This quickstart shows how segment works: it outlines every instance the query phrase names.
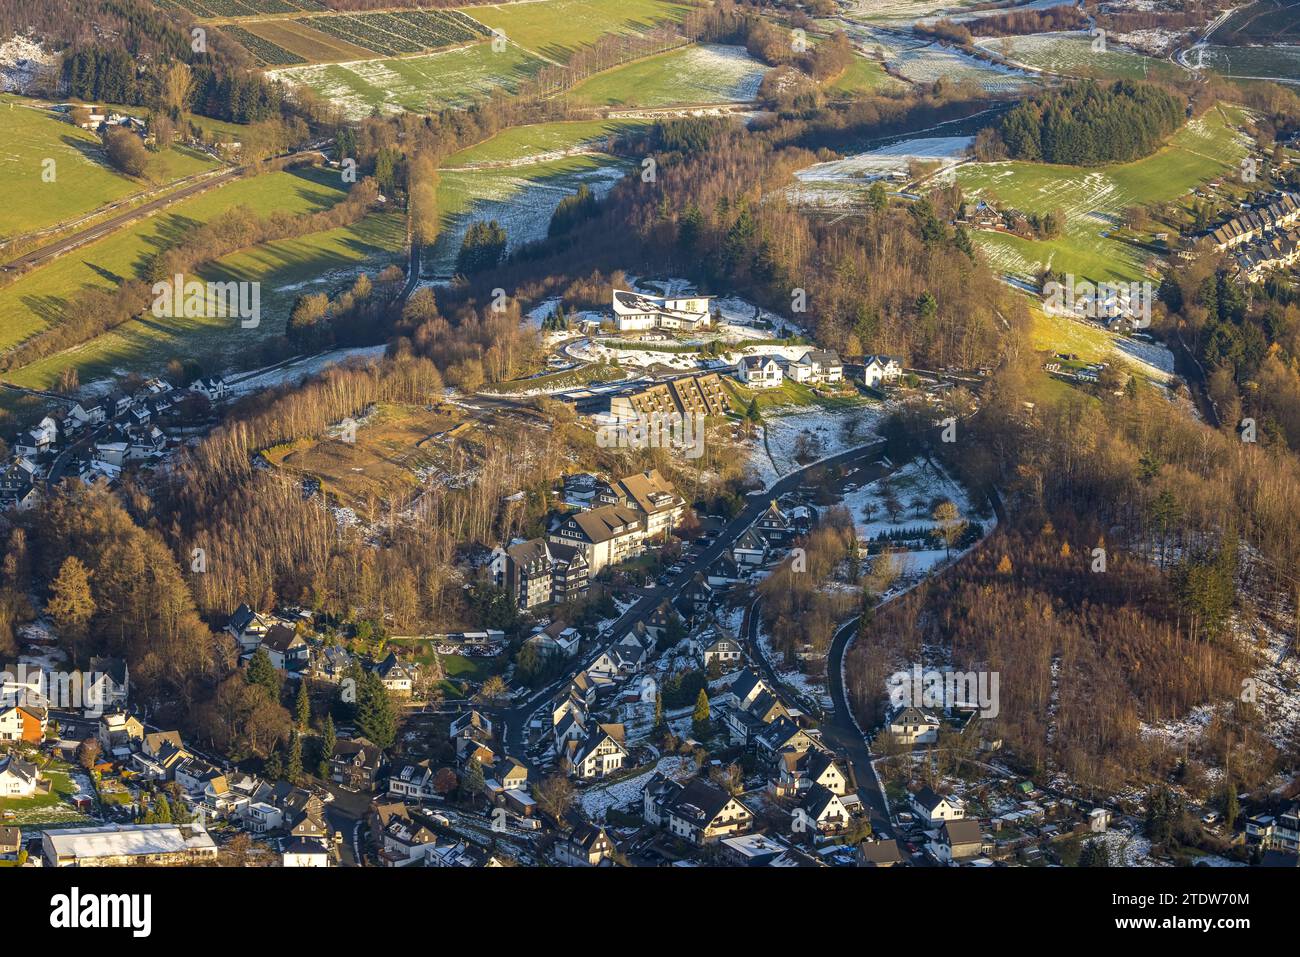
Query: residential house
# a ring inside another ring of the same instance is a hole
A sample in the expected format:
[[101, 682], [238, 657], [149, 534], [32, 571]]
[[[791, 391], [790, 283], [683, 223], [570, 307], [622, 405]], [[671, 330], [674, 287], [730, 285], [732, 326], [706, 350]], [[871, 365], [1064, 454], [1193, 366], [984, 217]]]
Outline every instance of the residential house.
[[399, 771], [388, 778], [388, 793], [396, 797], [419, 801], [431, 800], [439, 796], [434, 786], [435, 771], [427, 759], [414, 764], [403, 765]]
[[965, 815], [965, 809], [959, 801], [938, 794], [927, 786], [910, 796], [909, 800], [914, 812], [925, 826], [936, 826], [944, 822], [962, 820]]
[[336, 742], [335, 749], [329, 760], [330, 774], [332, 780], [360, 790], [373, 790], [386, 764], [386, 760], [383, 750], [363, 736], [353, 739], [341, 739]]
[[648, 657], [648, 650], [633, 629], [601, 653], [585, 670], [585, 674], [595, 682], [609, 684], [625, 678], [639, 671]]
[[43, 707], [21, 703], [0, 704], [0, 742], [23, 742], [31, 744], [38, 744], [44, 740], [48, 719], [48, 711]]
[[870, 388], [877, 388], [894, 383], [900, 378], [903, 368], [901, 358], [884, 355], [872, 355], [864, 358], [863, 373], [862, 377], [864, 385]]
[[476, 740], [491, 740], [493, 733], [492, 720], [474, 708], [461, 714], [450, 723], [449, 734], [452, 738], [472, 737]]
[[97, 735], [104, 753], [123, 760], [130, 757], [131, 752], [138, 748], [144, 736], [143, 725], [138, 719], [122, 711], [104, 713], [99, 719]]
[[799, 753], [812, 749], [819, 749], [823, 747], [817, 737], [809, 731], [802, 728], [789, 716], [781, 716], [770, 722], [754, 736], [754, 742], [760, 756], [771, 762], [775, 762], [781, 753], [787, 751]]
[[595, 867], [612, 858], [615, 851], [615, 845], [601, 826], [583, 821], [575, 824], [567, 836], [555, 844], [554, 850], [556, 861], [563, 866], [576, 867]]
[[115, 709], [125, 707], [128, 702], [130, 686], [128, 665], [122, 657], [91, 657], [89, 664], [89, 676], [83, 692], [88, 712], [93, 708], [100, 709]]
[[945, 820], [940, 830], [939, 840], [934, 846], [935, 856], [940, 862], [951, 863], [976, 857], [983, 852], [983, 839], [978, 821], [961, 819], [953, 820]]
[[888, 867], [904, 865], [910, 860], [897, 839], [878, 839], [864, 841], [858, 845], [858, 867]]
[[715, 597], [715, 592], [703, 573], [696, 573], [682, 588], [674, 604], [675, 608], [688, 620], [693, 620], [707, 610]]
[[80, 402], [74, 402], [72, 406], [64, 416], [62, 426], [65, 433], [79, 431], [89, 426], [103, 425], [107, 418], [107, 413], [102, 403], [91, 403], [87, 405]]
[[330, 846], [326, 841], [300, 838], [289, 838], [281, 850], [281, 867], [331, 867], [332, 858]]
[[575, 628], [567, 625], [561, 621], [556, 621], [532, 634], [525, 643], [532, 644], [543, 657], [556, 656], [566, 658], [576, 656], [581, 644], [581, 633]]
[[20, 828], [13, 826], [0, 826], [0, 860], [16, 860], [19, 856], [23, 846], [22, 841], [22, 834]]
[[13, 752], [0, 757], [0, 798], [26, 798], [34, 796], [44, 782], [36, 765], [19, 757]]
[[640, 332], [652, 330], [676, 330], [691, 332], [711, 325], [709, 305], [713, 297], [696, 295], [678, 296], [656, 296], [616, 289], [612, 293], [612, 311], [619, 332]]
[[408, 697], [413, 693], [416, 670], [413, 666], [402, 665], [397, 658], [396, 654], [390, 651], [386, 658], [372, 669], [379, 678], [387, 691], [400, 697]]
[[699, 646], [698, 657], [706, 670], [716, 664], [721, 671], [726, 672], [740, 666], [744, 659], [744, 652], [739, 642], [728, 636], [714, 633], [709, 636], [712, 640], [700, 641]]
[[224, 399], [229, 391], [224, 379], [220, 377], [210, 377], [197, 380], [189, 386], [189, 391], [205, 396], [209, 401], [215, 403]]
[[819, 784], [813, 784], [808, 790], [794, 817], [796, 828], [807, 826], [814, 828], [821, 834], [835, 834], [847, 829], [850, 823], [850, 814], [838, 794]]
[[272, 664], [277, 670], [288, 673], [301, 673], [307, 669], [310, 659], [310, 651], [308, 643], [295, 629], [281, 623], [275, 623], [267, 632], [262, 641], [261, 647], [265, 649]]
[[620, 724], [597, 724], [583, 740], [567, 742], [565, 762], [570, 775], [581, 780], [590, 780], [604, 777], [622, 768], [628, 755], [624, 740], [624, 727]]
[[739, 359], [735, 372], [735, 377], [751, 389], [765, 389], [781, 387], [785, 375], [779, 361], [771, 355], [745, 355]]
[[753, 529], [769, 547], [778, 548], [783, 547], [791, 541], [795, 535], [795, 527], [790, 517], [778, 506], [777, 502], [774, 498], [770, 503], [768, 509], [754, 522]]
[[694, 778], [684, 785], [657, 772], [647, 784], [643, 792], [643, 813], [646, 821], [696, 845], [710, 844], [722, 838], [747, 832], [753, 824], [753, 816], [750, 810], [736, 798], [701, 777]]
[[889, 719], [887, 729], [897, 742], [906, 746], [935, 743], [938, 739], [938, 731], [941, 725], [940, 719], [933, 714], [911, 706], [904, 706], [896, 710]]
[[379, 856], [384, 865], [390, 867], [402, 867], [423, 864], [437, 845], [437, 836], [430, 828], [414, 817], [405, 805], [398, 803], [375, 803], [371, 811], [371, 825], [379, 850]]
[[59, 433], [58, 426], [54, 419], [46, 415], [36, 426], [19, 434], [13, 447], [13, 452], [20, 457], [36, 458], [43, 454], [53, 451], [57, 442]]
[[790, 851], [789, 846], [777, 838], [762, 834], [754, 833], [722, 838], [719, 843], [728, 862], [742, 867], [757, 867], [774, 866], [774, 862]]
[[[144, 780], [168, 781], [174, 779], [177, 767], [193, 756], [180, 744], [178, 735], [174, 744], [172, 740], [165, 740], [152, 749], [145, 747], [131, 755], [131, 763]], [[145, 735], [146, 742], [151, 737], [162, 737], [162, 735]], [[170, 736], [176, 732], [169, 732]]]
[[768, 555], [768, 544], [755, 528], [751, 527], [742, 532], [733, 543], [731, 550], [731, 556], [736, 565], [743, 571], [762, 566], [766, 562]]
[[642, 528], [646, 536], [652, 539], [666, 537], [669, 532], [681, 523], [687, 507], [685, 501], [655, 468], [623, 478], [613, 483], [597, 485], [595, 500], [601, 506], [619, 506], [640, 514], [643, 519]]
[[229, 620], [225, 628], [238, 642], [242, 654], [257, 650], [273, 623], [269, 618], [254, 611], [246, 604], [241, 604]]
[[621, 506], [604, 506], [568, 516], [547, 538], [550, 543], [574, 547], [581, 551], [588, 567], [590, 577], [594, 578], [604, 569], [639, 555], [645, 550], [645, 536], [641, 514]]
[[843, 365], [837, 353], [832, 350], [810, 349], [798, 359], [786, 364], [785, 375], [800, 383], [825, 384], [839, 383], [843, 381]]
[[791, 797], [805, 794], [815, 786], [820, 786], [841, 797], [848, 793], [848, 782], [846, 776], [836, 763], [833, 755], [816, 749], [812, 749], [802, 752], [785, 752], [780, 755], [776, 765], [776, 773], [769, 786], [776, 797]]
[[0, 471], [0, 502], [6, 507], [13, 506], [22, 510], [23, 502], [38, 495], [35, 484], [40, 476], [40, 468], [31, 460], [24, 457], [17, 457]]
[[198, 797], [209, 795], [215, 797], [225, 792], [228, 788], [228, 783], [222, 770], [202, 759], [193, 755], [177, 763], [174, 769], [174, 781], [188, 794]]

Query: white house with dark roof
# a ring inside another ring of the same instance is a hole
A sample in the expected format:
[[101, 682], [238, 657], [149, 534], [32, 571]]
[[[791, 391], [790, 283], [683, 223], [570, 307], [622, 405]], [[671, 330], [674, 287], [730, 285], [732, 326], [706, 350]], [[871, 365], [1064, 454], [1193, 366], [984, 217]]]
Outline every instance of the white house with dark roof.
[[601, 778], [621, 769], [628, 755], [624, 742], [624, 729], [622, 724], [599, 724], [581, 741], [570, 741], [567, 748], [566, 761], [570, 775], [585, 780]]
[[882, 355], [865, 356], [863, 370], [863, 384], [870, 388], [878, 388], [883, 384], [889, 384], [898, 380], [902, 373], [903, 368], [901, 359], [897, 357]]
[[843, 365], [838, 354], [834, 350], [810, 349], [797, 359], [787, 363], [785, 367], [785, 376], [797, 382], [817, 384], [831, 384], [843, 381]]
[[26, 761], [12, 753], [0, 758], [0, 798], [21, 798], [32, 797], [37, 791], [42, 778], [35, 763]]
[[735, 372], [736, 378], [751, 389], [766, 389], [779, 387], [783, 384], [784, 372], [781, 363], [772, 355], [745, 355], [738, 360]]
[[934, 743], [938, 741], [938, 733], [941, 723], [938, 717], [931, 713], [912, 706], [905, 706], [897, 709], [888, 719], [887, 730], [894, 739], [905, 746]]
[[936, 826], [946, 821], [962, 820], [965, 816], [964, 806], [958, 801], [952, 798], [940, 795], [927, 786], [912, 795], [909, 800], [914, 811], [925, 826]]
[[680, 330], [689, 332], [711, 325], [710, 304], [712, 297], [693, 295], [659, 297], [626, 290], [615, 289], [612, 293], [612, 309], [617, 327], [620, 332], [639, 332], [653, 330]]
[[570, 515], [548, 535], [548, 543], [575, 547], [583, 553], [590, 577], [595, 577], [605, 568], [638, 556], [645, 550], [646, 533], [642, 513], [621, 506], [609, 505]]
[[696, 777], [683, 785], [657, 772], [647, 784], [642, 794], [643, 814], [646, 822], [665, 829], [671, 833], [697, 845], [714, 843], [721, 838], [746, 833], [753, 825], [753, 814], [741, 801], [701, 777]]

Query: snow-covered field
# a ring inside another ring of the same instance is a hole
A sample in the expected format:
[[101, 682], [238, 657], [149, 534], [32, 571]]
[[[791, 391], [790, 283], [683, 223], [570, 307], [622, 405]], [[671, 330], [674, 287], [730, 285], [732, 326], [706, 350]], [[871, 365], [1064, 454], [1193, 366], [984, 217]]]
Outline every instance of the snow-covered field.
[[861, 203], [869, 184], [878, 179], [908, 175], [912, 163], [939, 164], [940, 170], [955, 166], [963, 160], [974, 139], [969, 136], [915, 138], [837, 160], [816, 164], [796, 172], [797, 184], [788, 188], [787, 194], [793, 202], [814, 205], [837, 205]]
[[956, 50], [935, 44], [903, 51], [887, 58], [887, 64], [915, 83], [933, 83], [941, 79], [953, 84], [965, 81], [975, 81], [987, 94], [1022, 92], [1035, 81], [1032, 75], [996, 64], [992, 64]]
[[[818, 406], [794, 408], [786, 415], [769, 414], [764, 420], [765, 446], [756, 450], [756, 457], [770, 458], [770, 463], [779, 474], [784, 475], [809, 463], [829, 457], [872, 440], [884, 408], [877, 403], [850, 409], [826, 409]], [[804, 452], [805, 462], [799, 462], [799, 452]]]
[[988, 38], [977, 41], [977, 45], [1028, 69], [1067, 75], [1077, 75], [1091, 71], [1124, 75], [1143, 70], [1148, 61], [1140, 54], [1126, 47], [1116, 38], [1108, 37], [1105, 51], [1093, 49], [1093, 39], [1084, 31], [1033, 34], [1011, 37]]
[[295, 383], [328, 367], [352, 358], [375, 359], [382, 357], [388, 347], [381, 345], [336, 350], [307, 358], [278, 368], [255, 374], [229, 385], [229, 392], [241, 394], [290, 383]]
[[46, 51], [40, 42], [24, 36], [16, 35], [0, 44], [0, 92], [26, 93], [37, 81], [49, 78], [57, 69], [58, 54]]
[[556, 162], [523, 167], [491, 168], [443, 172], [439, 198], [452, 202], [463, 211], [454, 215], [435, 243], [427, 269], [441, 276], [451, 276], [465, 234], [475, 221], [495, 221], [507, 231], [507, 251], [512, 252], [525, 243], [545, 238], [552, 217], [560, 202], [584, 185], [598, 198], [603, 198], [626, 173], [627, 164], [606, 155], [573, 157]]
[[[955, 504], [961, 517], [968, 521], [979, 521], [987, 534], [996, 522], [995, 516], [975, 506], [967, 490], [935, 465], [919, 460], [912, 460], [885, 478], [848, 493], [843, 497], [842, 504], [849, 510], [861, 541], [869, 542], [882, 533], [915, 529], [926, 531], [936, 529], [939, 523], [931, 517], [934, 502], [947, 498]], [[939, 549], [902, 553], [895, 555], [904, 579], [923, 575], [944, 559], [946, 551]], [[901, 507], [892, 519], [886, 508], [888, 489]]]

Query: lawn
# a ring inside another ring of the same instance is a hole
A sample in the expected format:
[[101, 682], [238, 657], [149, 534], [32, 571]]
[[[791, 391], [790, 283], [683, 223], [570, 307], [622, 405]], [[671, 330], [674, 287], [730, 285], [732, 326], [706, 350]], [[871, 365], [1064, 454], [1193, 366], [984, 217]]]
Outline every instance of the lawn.
[[798, 407], [819, 406], [829, 409], [836, 409], [865, 406], [871, 404], [869, 400], [847, 393], [843, 396], [820, 396], [806, 385], [785, 379], [780, 387], [767, 389], [750, 389], [729, 376], [724, 376], [722, 381], [728, 391], [732, 411], [739, 415], [744, 415], [752, 398], [756, 400], [761, 413]]
[[854, 58], [849, 67], [835, 79], [826, 85], [826, 89], [836, 93], [853, 94], [876, 91], [889, 88], [896, 88], [902, 85], [900, 81], [886, 73], [881, 62], [858, 56]]
[[1215, 111], [1189, 123], [1158, 153], [1132, 163], [1087, 169], [1019, 162], [966, 165], [958, 168], [957, 180], [967, 195], [993, 199], [1004, 206], [1041, 213], [1062, 209], [1068, 221], [1063, 235], [1052, 240], [1032, 241], [1000, 233], [978, 232], [973, 234], [995, 268], [1007, 274], [1028, 278], [1045, 266], [1092, 280], [1140, 280], [1157, 251], [1116, 234], [1123, 211], [1132, 206], [1176, 200], [1202, 183], [1235, 168], [1246, 149], [1224, 114]]
[[42, 776], [51, 783], [50, 792], [29, 798], [10, 798], [0, 799], [0, 812], [13, 812], [15, 816], [0, 823], [21, 827], [50, 823], [71, 823], [85, 819], [69, 802], [77, 790], [67, 770], [56, 770], [53, 765], [41, 771]]
[[644, 125], [641, 121], [618, 120], [592, 120], [543, 123], [508, 128], [485, 141], [457, 152], [444, 160], [444, 168], [506, 164], [523, 164], [531, 160], [544, 161], [557, 155], [602, 144], [608, 138]]
[[[0, 176], [8, 186], [3, 212], [0, 216], [0, 240], [73, 220], [102, 206], [150, 188], [150, 184], [120, 174], [107, 166], [98, 135], [73, 126], [51, 111], [31, 108], [23, 98], [6, 95], [0, 97]], [[160, 181], [170, 181], [216, 167], [215, 159], [187, 148], [174, 148], [158, 155]], [[54, 160], [52, 183], [43, 180], [46, 159]]]
[[340, 107], [349, 118], [359, 119], [369, 115], [375, 108], [391, 113], [409, 110], [418, 112], [466, 106], [498, 89], [514, 92], [522, 82], [533, 77], [546, 63], [516, 45], [508, 45], [500, 52], [494, 52], [489, 41], [416, 57], [365, 60], [346, 64], [321, 64], [288, 68], [273, 72], [274, 76], [289, 83], [308, 87]]
[[1092, 50], [1093, 40], [1084, 32], [1057, 32], [1004, 38], [991, 38], [978, 41], [979, 45], [997, 54], [1006, 56], [1012, 61], [1040, 70], [1067, 75], [1137, 80], [1148, 79], [1171, 79], [1183, 76], [1183, 71], [1170, 62], [1145, 56], [1114, 43], [1109, 44], [1105, 51]]
[[501, 31], [509, 40], [542, 57], [559, 62], [566, 62], [574, 51], [608, 34], [642, 32], [661, 22], [680, 20], [689, 8], [684, 4], [670, 3], [663, 0], [538, 0], [529, 2], [466, 8], [465, 12], [492, 29]]
[[[370, 258], [390, 258], [401, 246], [401, 227], [397, 215], [376, 215], [348, 228], [272, 244], [231, 256], [206, 274], [215, 278], [228, 275], [268, 282], [262, 311], [267, 320], [255, 329], [241, 329], [225, 320], [165, 319], [131, 322], [95, 340], [10, 373], [7, 378], [26, 385], [48, 385], [66, 365], [78, 366], [83, 383], [114, 370], [161, 364], [173, 356], [201, 355], [250, 358], [250, 346], [283, 330], [283, 316], [267, 317], [280, 286], [303, 281]], [[236, 205], [246, 205], [259, 213], [315, 211], [331, 206], [343, 195], [335, 174], [315, 169], [273, 173], [237, 181], [191, 200], [44, 266], [0, 291], [0, 313], [7, 317], [0, 346], [8, 347], [57, 319], [67, 296], [90, 285], [113, 288], [126, 279], [139, 277], [147, 255], [183, 236], [185, 232]]]
[[767, 67], [749, 56], [742, 46], [696, 45], [649, 57], [596, 75], [574, 87], [569, 95], [576, 103], [595, 106], [656, 107], [727, 102], [746, 102], [754, 99]]

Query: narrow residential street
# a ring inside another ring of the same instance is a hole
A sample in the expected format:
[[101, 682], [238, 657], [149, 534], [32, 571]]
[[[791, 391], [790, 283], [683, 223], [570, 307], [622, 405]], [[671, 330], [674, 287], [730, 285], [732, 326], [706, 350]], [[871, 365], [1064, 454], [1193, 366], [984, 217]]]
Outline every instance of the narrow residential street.
[[[618, 640], [664, 600], [673, 601], [696, 573], [706, 570], [753, 524], [774, 499], [796, 490], [814, 470], [842, 466], [859, 465], [876, 460], [883, 454], [885, 442], [877, 441], [832, 456], [789, 473], [767, 488], [750, 493], [745, 509], [731, 521], [711, 544], [685, 566], [681, 572], [666, 585], [650, 589], [605, 630], [607, 640], [602, 648]], [[589, 654], [576, 662], [556, 681], [533, 694], [523, 702], [503, 710], [491, 708], [508, 729], [503, 739], [511, 753], [524, 754], [524, 740], [529, 719], [536, 708], [559, 688], [567, 684], [595, 655]]]

